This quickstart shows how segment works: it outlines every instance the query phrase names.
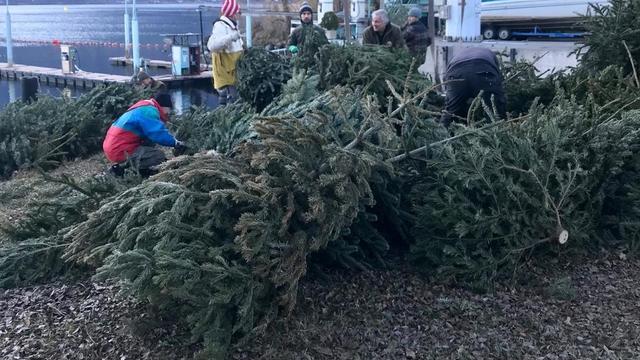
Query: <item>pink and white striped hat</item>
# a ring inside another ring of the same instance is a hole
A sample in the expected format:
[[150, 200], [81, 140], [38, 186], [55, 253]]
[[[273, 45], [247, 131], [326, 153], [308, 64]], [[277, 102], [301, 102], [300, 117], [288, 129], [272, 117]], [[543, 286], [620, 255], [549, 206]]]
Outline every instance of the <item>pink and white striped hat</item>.
[[239, 5], [238, 4], [236, 0], [225, 0], [221, 9], [221, 14], [227, 17], [231, 17], [240, 11]]

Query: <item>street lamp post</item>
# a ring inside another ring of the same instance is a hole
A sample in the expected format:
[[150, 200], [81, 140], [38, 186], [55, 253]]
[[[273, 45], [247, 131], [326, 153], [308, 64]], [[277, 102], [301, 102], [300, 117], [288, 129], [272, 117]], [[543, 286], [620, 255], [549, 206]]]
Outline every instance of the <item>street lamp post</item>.
[[132, 17], [132, 29], [133, 55], [133, 70], [134, 70], [133, 74], [136, 75], [140, 66], [139, 39], [139, 29], [137, 16], [136, 5], [136, 0], [133, 0]]
[[349, 43], [352, 41], [351, 36], [351, 31], [350, 18], [352, 2], [354, 0], [348, 0], [343, 2], [343, 12], [344, 30], [345, 44]]
[[251, 4], [250, 0], [247, 0], [247, 13], [248, 13], [245, 18], [246, 22], [245, 32], [246, 34], [246, 46], [249, 48], [253, 47], [252, 46], [252, 22], [251, 9]]
[[125, 0], [124, 3], [125, 8], [124, 19], [124, 33], [125, 39], [124, 43], [125, 49], [125, 59], [129, 59], [130, 55], [129, 53], [130, 43], [130, 28], [131, 24], [130, 19], [128, 8], [128, 0]]
[[13, 66], [13, 52], [12, 45], [11, 22], [11, 18], [9, 10], [9, 0], [6, 0], [6, 18], [5, 22], [6, 26], [5, 33], [6, 41], [7, 63], [8, 67]]
[[202, 12], [204, 9], [204, 5], [199, 5], [197, 9], [197, 10], [199, 14], [200, 34], [200, 40], [201, 54], [204, 54], [204, 49], [205, 47], [203, 33], [204, 35], [203, 29]]

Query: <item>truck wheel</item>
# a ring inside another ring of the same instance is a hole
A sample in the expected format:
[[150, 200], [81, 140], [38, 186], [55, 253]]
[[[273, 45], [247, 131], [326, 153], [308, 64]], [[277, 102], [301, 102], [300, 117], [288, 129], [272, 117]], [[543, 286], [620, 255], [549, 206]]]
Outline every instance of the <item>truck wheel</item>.
[[494, 39], [496, 36], [495, 28], [491, 27], [486, 27], [483, 31], [483, 35], [484, 39], [491, 40], [489, 39]]
[[509, 29], [505, 28], [501, 28], [498, 32], [498, 38], [502, 40], [508, 40], [511, 36], [511, 32]]

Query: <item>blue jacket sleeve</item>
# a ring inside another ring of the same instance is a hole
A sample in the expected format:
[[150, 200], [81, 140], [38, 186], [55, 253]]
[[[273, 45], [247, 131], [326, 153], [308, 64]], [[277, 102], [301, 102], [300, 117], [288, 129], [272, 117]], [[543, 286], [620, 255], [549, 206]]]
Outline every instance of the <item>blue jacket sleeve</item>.
[[170, 133], [165, 124], [160, 118], [158, 110], [154, 108], [148, 107], [144, 109], [143, 117], [140, 120], [140, 126], [143, 134], [142, 135], [157, 144], [169, 147], [174, 147], [176, 143], [175, 137]]

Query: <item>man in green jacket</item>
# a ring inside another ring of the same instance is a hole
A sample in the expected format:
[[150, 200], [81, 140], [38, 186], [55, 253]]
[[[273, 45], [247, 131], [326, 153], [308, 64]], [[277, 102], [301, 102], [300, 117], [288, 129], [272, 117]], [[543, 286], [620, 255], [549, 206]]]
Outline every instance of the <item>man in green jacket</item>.
[[304, 47], [307, 39], [311, 40], [310, 37], [316, 37], [315, 41], [316, 45], [320, 45], [329, 44], [323, 28], [313, 24], [313, 11], [311, 7], [308, 3], [303, 3], [299, 10], [301, 25], [294, 30], [290, 36], [288, 44], [288, 50], [294, 54]]
[[400, 28], [390, 23], [388, 13], [384, 10], [377, 10], [372, 13], [372, 25], [365, 29], [363, 35], [363, 44], [368, 45], [380, 45], [392, 48], [404, 48], [406, 47], [404, 39]]

